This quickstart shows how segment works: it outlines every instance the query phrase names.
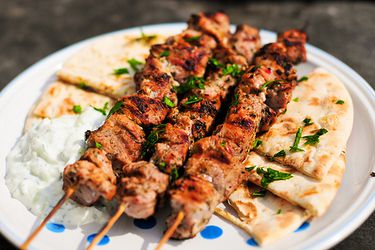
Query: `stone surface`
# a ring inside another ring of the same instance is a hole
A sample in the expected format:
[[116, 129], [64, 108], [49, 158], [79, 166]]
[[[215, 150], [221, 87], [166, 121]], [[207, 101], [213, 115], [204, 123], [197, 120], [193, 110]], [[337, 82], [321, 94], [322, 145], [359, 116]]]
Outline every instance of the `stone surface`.
[[[302, 27], [307, 25], [307, 31], [310, 37], [309, 42], [335, 56], [350, 66], [375, 87], [375, 71], [372, 66], [375, 61], [375, 5], [370, 2], [357, 3], [335, 1], [327, 3], [309, 1], [305, 2], [274, 2], [220, 1], [216, 0], [194, 1], [172, 0], [168, 1], [122, 0], [102, 1], [96, 0], [35, 0], [31, 1], [13, 0], [0, 0], [0, 90], [11, 80], [29, 66], [51, 53], [83, 39], [107, 32], [130, 27], [156, 23], [175, 22], [185, 21], [191, 13], [201, 11], [225, 10], [229, 15], [233, 23], [247, 23], [265, 29], [277, 31], [292, 27]], [[364, 224], [345, 240], [337, 245], [333, 249], [375, 249], [375, 213]], [[16, 249], [1, 236], [0, 236], [0, 249]]]

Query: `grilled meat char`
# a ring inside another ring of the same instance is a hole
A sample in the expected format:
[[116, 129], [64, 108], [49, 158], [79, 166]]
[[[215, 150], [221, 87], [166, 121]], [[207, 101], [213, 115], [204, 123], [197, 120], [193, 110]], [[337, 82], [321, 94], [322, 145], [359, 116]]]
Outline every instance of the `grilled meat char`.
[[[161, 175], [162, 172], [170, 174], [174, 171], [183, 166], [191, 146], [195, 140], [203, 137], [213, 130], [213, 124], [223, 102], [227, 97], [230, 89], [236, 82], [236, 78], [230, 73], [224, 73], [224, 65], [233, 66], [232, 58], [236, 58], [236, 62], [242, 62], [242, 65], [235, 65], [239, 69], [246, 66], [246, 61], [251, 59], [254, 54], [246, 53], [247, 58], [236, 53], [231, 44], [227, 44], [225, 48], [221, 46], [214, 50], [213, 58], [219, 55], [216, 63], [208, 73], [204, 80], [195, 78], [196, 81], [204, 81], [204, 86], [192, 89], [184, 94], [178, 108], [169, 117], [170, 122], [162, 127], [157, 127], [153, 130], [158, 136], [150, 162], [158, 166], [161, 171], [157, 175]], [[124, 169], [125, 177], [121, 180], [120, 194], [121, 200], [127, 204], [127, 208], [125, 212], [131, 217], [140, 218], [145, 218], [151, 216], [155, 211], [155, 207], [159, 199], [163, 197], [165, 191], [169, 183], [169, 179], [164, 178], [164, 182], [155, 182], [153, 186], [158, 188], [158, 192], [152, 189], [147, 188], [150, 182], [148, 176], [138, 176], [134, 180], [133, 175], [138, 172], [129, 172]], [[216, 20], [207, 21], [206, 15], [200, 14], [200, 18], [205, 19], [204, 24], [211, 27], [209, 34], [228, 34], [230, 37], [229, 26], [229, 22], [227, 18], [220, 18], [225, 22], [221, 24]], [[242, 37], [253, 37], [258, 38], [249, 40], [251, 43], [260, 44], [259, 40], [258, 30], [251, 28], [246, 29], [238, 29], [235, 35]], [[131, 164], [139, 168], [155, 171], [155, 166], [147, 162]], [[198, 24], [194, 24], [195, 29], [207, 31], [205, 28], [200, 28]], [[223, 35], [219, 36], [215, 36], [216, 40], [223, 39]], [[223, 57], [222, 55], [229, 52], [231, 57]], [[244, 32], [250, 32], [249, 34], [239, 35]], [[202, 38], [193, 41], [198, 43]], [[196, 98], [195, 101], [190, 101], [192, 97]], [[224, 31], [216, 31], [213, 29], [221, 29]], [[255, 45], [249, 44], [250, 49]], [[225, 43], [218, 41], [218, 45]], [[226, 40], [231, 41], [229, 36]], [[237, 59], [242, 57], [242, 61]], [[211, 25], [212, 21], [216, 24]], [[132, 184], [136, 181], [137, 185]], [[144, 190], [150, 190], [145, 193]], [[194, 18], [199, 19], [196, 15]], [[225, 53], [217, 53], [223, 51]]]
[[[96, 148], [95, 152], [100, 151], [100, 154], [105, 156], [110, 163], [111, 168], [106, 167], [104, 171], [103, 165], [93, 163], [91, 158], [82, 158], [77, 162], [67, 166], [64, 171], [64, 190], [73, 187], [76, 191], [72, 198], [79, 203], [85, 205], [92, 205], [101, 196], [109, 200], [113, 198], [116, 192], [116, 178], [111, 178], [115, 175], [119, 177], [123, 170], [127, 173], [139, 173], [134, 170], [139, 164], [132, 166], [131, 164], [141, 159], [141, 152], [145, 139], [144, 128], [150, 128], [161, 123], [171, 110], [171, 106], [164, 103], [167, 98], [172, 105], [177, 105], [178, 100], [174, 87], [184, 83], [191, 77], [203, 77], [208, 60], [211, 56], [211, 51], [216, 45], [216, 40], [196, 30], [189, 29], [176, 36], [169, 38], [165, 44], [153, 46], [142, 71], [136, 73], [134, 78], [137, 86], [137, 94], [123, 97], [118, 102], [121, 107], [112, 114], [98, 130], [87, 133], [87, 139], [88, 153], [91, 149]], [[90, 173], [102, 173], [102, 179], [93, 179]], [[192, 35], [199, 35], [199, 39], [193, 39], [194, 43], [189, 42]], [[126, 171], [127, 167], [133, 171]], [[100, 187], [99, 182], [103, 182]]]
[[[221, 202], [225, 201], [230, 194], [243, 182], [247, 174], [242, 164], [246, 157], [248, 152], [252, 149], [256, 134], [267, 130], [274, 120], [276, 116], [285, 110], [291, 96], [291, 92], [296, 83], [296, 75], [292, 65], [306, 58], [304, 46], [307, 38], [303, 32], [295, 31], [279, 34], [278, 42], [264, 46], [255, 57], [256, 66], [250, 67], [244, 74], [239, 85], [236, 89], [233, 101], [224, 123], [220, 125], [212, 136], [204, 138], [194, 144], [191, 156], [186, 165], [185, 176], [174, 183], [172, 188], [168, 191], [172, 213], [166, 222], [168, 227], [173, 224], [179, 211], [183, 212], [185, 216], [182, 222], [174, 233], [172, 237], [176, 239], [184, 239], [193, 237], [204, 228], [211, 217], [216, 206]], [[296, 47], [289, 46], [283, 42], [292, 34]]]

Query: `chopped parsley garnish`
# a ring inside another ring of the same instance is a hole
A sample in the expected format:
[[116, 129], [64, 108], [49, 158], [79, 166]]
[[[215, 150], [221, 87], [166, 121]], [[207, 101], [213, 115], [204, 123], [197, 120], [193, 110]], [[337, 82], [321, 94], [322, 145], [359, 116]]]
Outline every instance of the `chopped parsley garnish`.
[[299, 102], [299, 98], [297, 97], [292, 99], [294, 102]]
[[262, 85], [259, 89], [261, 91], [269, 86], [270, 84], [277, 83], [280, 81], [278, 80], [274, 80], [272, 81], [268, 81], [263, 84]]
[[261, 186], [265, 188], [267, 188], [270, 183], [274, 181], [282, 180], [286, 180], [292, 178], [293, 176], [292, 174], [278, 171], [271, 168], [267, 168], [265, 171], [265, 168], [259, 167], [256, 171], [258, 175], [261, 175], [262, 177], [261, 182]]
[[166, 165], [166, 163], [164, 162], [159, 162], [158, 165], [160, 169], [165, 169]]
[[301, 78], [296, 81], [298, 82], [307, 81], [308, 79], [308, 77], [306, 76], [305, 76], [301, 77]]
[[249, 172], [256, 168], [256, 165], [248, 167], [245, 167], [245, 170]]
[[195, 95], [191, 95], [193, 96], [189, 96], [188, 99], [184, 104], [184, 105], [188, 105], [193, 104], [199, 102], [203, 100], [204, 99]]
[[157, 37], [158, 36], [154, 34], [150, 35], [146, 35], [141, 28], [141, 37], [140, 37], [135, 40], [139, 41], [143, 41], [147, 43], [148, 43]]
[[113, 114], [117, 112], [121, 109], [123, 105], [123, 101], [119, 100], [121, 101], [117, 101], [111, 109], [108, 114], [108, 118], [109, 117]]
[[183, 38], [185, 41], [189, 43], [197, 41], [200, 39], [200, 36], [193, 36], [189, 37], [185, 37]]
[[210, 58], [209, 61], [209, 63], [217, 68], [221, 68], [223, 67], [223, 63], [222, 65], [216, 58]]
[[204, 89], [205, 87], [204, 82], [205, 84], [205, 82], [204, 78], [193, 76], [189, 78], [186, 83], [174, 88], [175, 90], [178, 94], [182, 94], [187, 92], [193, 89]]
[[280, 151], [276, 153], [273, 157], [282, 157], [286, 156], [286, 154], [285, 150], [280, 150]]
[[327, 133], [329, 131], [323, 128], [322, 128], [320, 129], [313, 135], [303, 136], [303, 138], [307, 141], [303, 144], [306, 145], [315, 145], [320, 142], [319, 137]]
[[78, 85], [79, 88], [83, 89], [87, 88], [87, 84], [84, 82], [79, 82]]
[[234, 98], [233, 98], [231, 106], [237, 106], [239, 104], [239, 100], [238, 97], [239, 97], [238, 93], [235, 93], [234, 96]]
[[282, 213], [282, 209], [278, 209], [277, 214], [281, 214]]
[[175, 107], [175, 104], [166, 96], [165, 95], [163, 101], [168, 107], [172, 108]]
[[298, 128], [295, 139], [293, 144], [290, 148], [289, 151], [292, 152], [299, 152], [304, 151], [304, 150], [298, 147], [302, 134], [302, 128]]
[[171, 171], [170, 176], [171, 181], [174, 181], [178, 179], [179, 178], [179, 174], [177, 168], [173, 168]]
[[128, 62], [131, 68], [136, 72], [140, 71], [139, 70], [139, 66], [143, 65], [143, 63], [139, 61], [134, 58], [132, 58], [128, 60]]
[[77, 114], [81, 114], [82, 112], [82, 107], [79, 105], [74, 105], [72, 111], [73, 109], [73, 112]]
[[255, 190], [252, 194], [253, 197], [264, 197], [266, 195], [267, 191], [268, 190], [263, 189], [262, 190], [256, 191]]
[[308, 126], [313, 124], [313, 121], [312, 123], [310, 118], [306, 118], [303, 120], [304, 126]]
[[166, 50], [160, 53], [160, 57], [168, 57], [170, 55], [170, 51], [168, 50]]
[[129, 70], [126, 68], [119, 68], [114, 70], [113, 74], [117, 76], [125, 74], [129, 74]]
[[226, 145], [226, 141], [223, 141], [219, 144], [223, 147]]
[[340, 104], [341, 105], [345, 103], [344, 101], [340, 99], [340, 100], [337, 101], [336, 104]]
[[154, 128], [148, 136], [146, 141], [142, 146], [142, 151], [141, 155], [143, 159], [145, 156], [154, 152], [154, 147], [157, 142], [158, 142], [160, 135], [161, 134], [165, 132], [166, 128], [166, 124], [161, 124], [154, 127]]
[[104, 108], [100, 108], [94, 107], [92, 105], [92, 108], [95, 108], [93, 109], [103, 114], [104, 116], [108, 114], [106, 113], [109, 107], [109, 103], [107, 102], [106, 102], [103, 107]]
[[222, 72], [224, 76], [227, 75], [231, 75], [232, 77], [236, 77], [243, 74], [243, 70], [241, 70], [240, 66], [236, 64], [228, 64], [223, 68]]
[[261, 140], [257, 139], [256, 138], [253, 144], [253, 149], [255, 149], [259, 147], [263, 142]]
[[99, 149], [101, 149], [102, 148], [102, 144], [98, 143], [100, 142], [95, 142], [95, 147]]

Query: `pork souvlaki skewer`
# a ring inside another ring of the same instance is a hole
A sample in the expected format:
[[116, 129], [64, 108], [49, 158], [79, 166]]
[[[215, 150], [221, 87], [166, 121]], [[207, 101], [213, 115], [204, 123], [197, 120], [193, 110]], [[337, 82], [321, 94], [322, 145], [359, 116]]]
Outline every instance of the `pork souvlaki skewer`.
[[[178, 100], [174, 87], [184, 83], [192, 77], [203, 77], [209, 58], [217, 44], [213, 38], [190, 27], [175, 39], [170, 38], [164, 46], [165, 54], [168, 53], [168, 57], [160, 55], [157, 57], [150, 53], [143, 70], [135, 75], [138, 90], [136, 94], [121, 98], [112, 108], [106, 121], [98, 130], [87, 133], [87, 150], [77, 162], [67, 166], [64, 170], [63, 177], [65, 195], [41, 224], [28, 238], [21, 248], [26, 249], [30, 242], [63, 203], [70, 198], [83, 205], [89, 206], [93, 204], [101, 197], [108, 200], [112, 199], [116, 192], [116, 176], [123, 165], [127, 165], [140, 159], [142, 146], [145, 141], [145, 134], [144, 129], [160, 124], [165, 119], [173, 106], [177, 105]], [[197, 36], [202, 42], [193, 44], [185, 41]]]
[[[236, 78], [242, 67], [246, 67], [247, 61], [251, 61], [255, 50], [260, 47], [259, 31], [246, 25], [239, 26], [235, 34], [231, 35], [228, 17], [221, 13], [214, 13], [209, 21], [205, 15], [197, 15], [194, 19], [195, 29], [205, 31], [210, 30], [209, 34], [222, 34], [214, 36], [220, 45], [214, 52], [214, 56], [211, 60], [211, 70], [207, 74], [206, 78], [194, 79], [178, 88], [178, 93], [185, 93], [184, 97], [179, 106], [169, 117], [170, 123], [156, 127], [149, 137], [150, 143], [146, 143], [145, 153], [153, 152], [150, 162], [142, 161], [130, 164], [123, 167], [123, 176], [118, 193], [118, 198], [121, 204], [126, 204], [125, 213], [133, 218], [146, 218], [154, 214], [158, 201], [163, 198], [164, 193], [168, 186], [170, 179], [175, 179], [179, 168], [184, 164], [189, 150], [194, 140], [205, 136], [211, 131], [216, 117], [224, 101], [229, 93], [229, 89], [237, 82]], [[118, 217], [117, 212], [104, 229], [97, 235], [96, 242], [100, 239]], [[243, 48], [239, 51], [235, 50], [235, 46], [240, 47], [240, 43], [247, 43], [247, 49]], [[158, 55], [164, 50], [158, 47], [151, 52]], [[223, 40], [228, 41], [225, 48]]]
[[[306, 34], [297, 30], [290, 30], [278, 35], [278, 42], [266, 45], [257, 53], [254, 61], [256, 66], [251, 67], [243, 74], [240, 84], [236, 89], [233, 101], [224, 123], [217, 128], [214, 135], [202, 139], [195, 143], [192, 150], [192, 154], [186, 165], [185, 176], [175, 182], [172, 188], [168, 191], [170, 199], [171, 214], [167, 220], [167, 227], [176, 230], [168, 230], [167, 233], [176, 239], [184, 239], [193, 237], [205, 227], [212, 215], [216, 206], [227, 198], [246, 177], [245, 169], [242, 164], [248, 153], [253, 147], [256, 134], [266, 131], [278, 115], [286, 110], [286, 106], [291, 97], [291, 92], [296, 84], [296, 73], [291, 65], [306, 60], [306, 53], [305, 48]], [[181, 220], [181, 224], [175, 222]]]

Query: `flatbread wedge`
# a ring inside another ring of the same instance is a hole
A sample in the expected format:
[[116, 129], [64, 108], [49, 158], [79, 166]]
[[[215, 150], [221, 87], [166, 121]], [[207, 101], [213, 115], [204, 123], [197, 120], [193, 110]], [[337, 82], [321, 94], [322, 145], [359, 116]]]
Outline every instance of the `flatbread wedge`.
[[[279, 116], [269, 131], [259, 138], [262, 142], [256, 152], [271, 157], [276, 161], [284, 165], [292, 166], [305, 174], [317, 179], [322, 180], [325, 176], [344, 148], [351, 132], [353, 121], [353, 109], [351, 97], [343, 85], [338, 78], [322, 69], [317, 69], [307, 76], [309, 80], [300, 82], [293, 92], [293, 100], [288, 104], [286, 113]], [[298, 149], [293, 152], [290, 147], [295, 144], [299, 129], [303, 129], [298, 145]], [[285, 155], [277, 156], [280, 151], [284, 151]], [[312, 136], [309, 141], [305, 136]]]
[[244, 230], [253, 237], [256, 242], [260, 245], [268, 244], [298, 229], [310, 216], [307, 211], [297, 206], [295, 206], [267, 191], [263, 197], [258, 197], [251, 195], [261, 189], [251, 184], [247, 186], [245, 185], [240, 186], [229, 198], [228, 202], [235, 210], [238, 216], [233, 215], [232, 213], [221, 207], [216, 208], [215, 213], [220, 216], [230, 221]]
[[246, 166], [257, 166], [249, 173], [249, 180], [255, 184], [261, 186], [262, 174], [257, 174], [257, 167], [270, 168], [285, 173], [292, 173], [293, 177], [285, 180], [276, 181], [269, 183], [267, 189], [276, 195], [288, 201], [293, 204], [298, 205], [306, 209], [314, 216], [320, 216], [324, 214], [331, 204], [341, 184], [341, 182], [345, 169], [345, 152], [342, 152], [340, 156], [332, 166], [325, 177], [320, 181], [302, 174], [291, 167], [285, 166], [275, 162], [272, 162], [254, 152], [251, 152], [247, 159]]
[[128, 62], [128, 60], [135, 59], [140, 62], [144, 62], [149, 53], [150, 46], [155, 43], [159, 43], [165, 41], [165, 36], [159, 34], [150, 36], [142, 34], [138, 36], [132, 35], [114, 35], [105, 37], [85, 47], [66, 60], [61, 69], [57, 74], [59, 78], [67, 82], [85, 87], [93, 90], [96, 92], [116, 98], [127, 94], [135, 93], [135, 85], [133, 79], [135, 71]]
[[[102, 108], [107, 103], [108, 103], [107, 107], [111, 107], [114, 101], [110, 98], [106, 96], [83, 90], [75, 86], [64, 83], [60, 81], [56, 81], [51, 84], [45, 91], [30, 112], [26, 120], [25, 127], [25, 132], [36, 122], [44, 118], [54, 118], [62, 116], [62, 115], [75, 114], [89, 106], [97, 107]], [[76, 106], [79, 108], [74, 111], [74, 106]]]

